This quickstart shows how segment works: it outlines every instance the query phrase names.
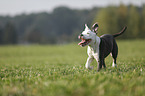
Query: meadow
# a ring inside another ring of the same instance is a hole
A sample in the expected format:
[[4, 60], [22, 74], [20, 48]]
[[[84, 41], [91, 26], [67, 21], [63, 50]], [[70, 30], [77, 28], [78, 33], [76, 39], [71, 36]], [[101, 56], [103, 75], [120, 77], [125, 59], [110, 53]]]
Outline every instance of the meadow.
[[97, 67], [96, 61], [93, 61], [92, 65], [94, 66], [94, 69], [92, 70], [85, 69], [85, 64], [87, 57], [87, 47], [83, 48], [79, 46], [75, 43], [64, 45], [10, 45], [0, 46], [0, 96], [144, 96], [145, 94], [145, 40], [127, 40], [123, 41], [117, 40], [119, 48], [119, 52], [117, 61], [118, 67], [113, 69], [112, 64], [112, 57], [108, 56], [106, 59], [106, 64], [107, 68], [103, 69], [99, 72], [96, 71]]

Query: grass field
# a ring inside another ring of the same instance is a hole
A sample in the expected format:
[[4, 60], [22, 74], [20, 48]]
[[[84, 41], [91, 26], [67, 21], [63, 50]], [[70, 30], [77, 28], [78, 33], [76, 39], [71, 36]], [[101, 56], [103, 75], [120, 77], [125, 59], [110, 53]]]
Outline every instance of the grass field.
[[119, 48], [119, 53], [117, 61], [118, 67], [116, 68], [111, 68], [112, 60], [111, 56], [106, 58], [106, 64], [107, 68], [102, 70], [99, 72], [96, 71], [97, 67], [96, 61], [93, 62], [94, 70], [88, 70], [84, 67], [87, 57], [86, 48], [82, 48], [75, 43], [67, 45], [36, 45], [26, 46], [22, 45], [10, 46], [12, 45], [6, 46], [0, 46], [0, 96], [145, 96], [145, 40], [135, 40], [133, 41], [117, 41]]

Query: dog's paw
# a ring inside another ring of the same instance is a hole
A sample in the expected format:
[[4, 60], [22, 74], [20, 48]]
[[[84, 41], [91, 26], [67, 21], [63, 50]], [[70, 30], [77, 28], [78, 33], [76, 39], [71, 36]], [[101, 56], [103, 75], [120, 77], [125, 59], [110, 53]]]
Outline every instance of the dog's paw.
[[112, 67], [117, 67], [117, 63], [116, 65], [113, 61]]
[[90, 70], [93, 70], [94, 66], [91, 66], [87, 68]]

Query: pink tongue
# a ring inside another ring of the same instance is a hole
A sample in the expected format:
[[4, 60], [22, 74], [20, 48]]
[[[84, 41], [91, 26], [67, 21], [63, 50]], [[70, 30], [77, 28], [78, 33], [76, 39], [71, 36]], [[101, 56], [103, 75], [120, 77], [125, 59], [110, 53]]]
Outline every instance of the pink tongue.
[[83, 40], [79, 43], [77, 44], [80, 45], [86, 41], [84, 40]]
[[81, 45], [81, 43], [78, 43], [78, 45]]

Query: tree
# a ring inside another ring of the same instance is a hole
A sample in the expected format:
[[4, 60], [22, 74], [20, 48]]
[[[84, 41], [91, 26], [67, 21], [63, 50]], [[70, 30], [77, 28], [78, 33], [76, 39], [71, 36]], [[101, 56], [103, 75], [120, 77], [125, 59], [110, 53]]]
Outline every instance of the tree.
[[128, 9], [125, 5], [121, 4], [120, 5], [118, 9], [118, 13], [119, 19], [118, 24], [119, 22], [119, 26], [123, 26], [126, 25], [128, 12]]
[[137, 10], [137, 8], [135, 6], [131, 5], [129, 9], [128, 18], [128, 25], [127, 23], [128, 28], [128, 32], [127, 35], [128, 33], [128, 38], [138, 38], [139, 36], [139, 35], [140, 29], [139, 31], [140, 25], [139, 27], [140, 23], [140, 19], [138, 18], [140, 18], [139, 13]]
[[1, 27], [0, 30], [0, 44], [3, 44], [3, 31]]
[[31, 43], [41, 43], [42, 37], [42, 36], [41, 32], [37, 29], [33, 28], [35, 29], [33, 29], [29, 31], [25, 34], [25, 38], [26, 42]]
[[17, 34], [16, 30], [14, 26], [11, 22], [8, 22], [5, 27], [3, 31], [3, 43], [6, 44], [16, 44], [17, 42]]
[[141, 24], [140, 23], [141, 29], [140, 34], [140, 38], [145, 38], [145, 5], [143, 5], [142, 13]]
[[118, 23], [117, 25], [118, 21], [117, 23], [118, 18], [117, 9], [116, 7], [109, 7], [101, 9], [97, 15], [96, 16], [93, 23], [98, 22], [99, 24], [99, 35], [100, 33], [103, 34], [113, 34], [117, 32], [118, 32]]
[[[128, 13], [128, 9], [125, 5], [121, 4], [120, 5], [118, 9], [118, 27], [119, 25], [118, 29], [121, 30], [123, 30], [121, 29], [125, 26], [127, 26]], [[123, 38], [123, 39], [127, 38], [127, 34], [125, 32], [125, 34], [120, 36], [119, 38]]]

